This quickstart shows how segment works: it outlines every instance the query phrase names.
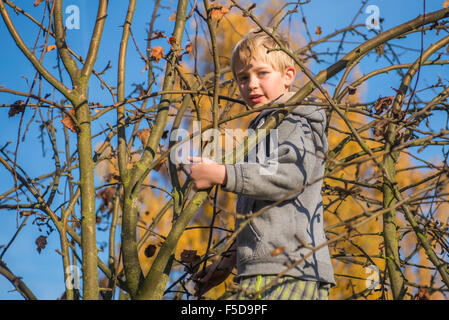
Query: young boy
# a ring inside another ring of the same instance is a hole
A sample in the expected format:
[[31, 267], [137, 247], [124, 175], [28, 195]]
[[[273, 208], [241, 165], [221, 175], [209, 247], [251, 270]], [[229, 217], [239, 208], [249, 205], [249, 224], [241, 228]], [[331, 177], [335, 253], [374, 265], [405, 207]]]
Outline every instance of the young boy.
[[[276, 157], [277, 169], [273, 174], [261, 175], [259, 170], [267, 164], [263, 162], [251, 163], [219, 164], [207, 158], [192, 157], [191, 172], [190, 176], [197, 190], [206, 189], [218, 183], [223, 190], [239, 194], [236, 211], [242, 215], [250, 215], [289, 195], [286, 199], [250, 220], [238, 235], [230, 253], [222, 258], [219, 263], [211, 265], [194, 275], [196, 295], [203, 294], [226, 279], [236, 264], [238, 273], [235, 278], [242, 289], [236, 298], [241, 299], [251, 298], [251, 293], [257, 292], [292, 264], [311, 252], [310, 247], [316, 247], [326, 241], [323, 226], [323, 206], [321, 193], [322, 177], [324, 173], [324, 158], [327, 151], [327, 140], [324, 132], [326, 121], [325, 111], [316, 106], [298, 106], [277, 126], [278, 146]], [[284, 52], [275, 49], [279, 47], [270, 36], [259, 30], [249, 32], [234, 48], [231, 58], [231, 67], [242, 97], [250, 108], [256, 108], [274, 101], [278, 103], [286, 102], [293, 94], [290, 90], [296, 75], [294, 61]], [[282, 277], [258, 298], [267, 299], [327, 299], [330, 286], [335, 284], [328, 246], [323, 246]], [[264, 109], [250, 124], [249, 129], [257, 130], [276, 109]], [[277, 36], [285, 48], [289, 48], [288, 42], [281, 36]], [[240, 226], [237, 218], [236, 229]]]

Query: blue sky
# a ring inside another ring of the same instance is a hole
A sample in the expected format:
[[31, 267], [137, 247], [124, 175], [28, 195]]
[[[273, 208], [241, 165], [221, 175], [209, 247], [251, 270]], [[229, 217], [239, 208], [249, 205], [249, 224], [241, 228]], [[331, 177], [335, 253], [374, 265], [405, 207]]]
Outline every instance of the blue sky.
[[[22, 277], [25, 282], [40, 299], [56, 299], [64, 292], [61, 256], [54, 250], [59, 248], [59, 237], [55, 231], [48, 238], [48, 245], [40, 255], [36, 250], [35, 239], [40, 235], [46, 235], [44, 227], [41, 231], [29, 221], [27, 225], [4, 256], [3, 259], [16, 275]], [[316, 26], [321, 26], [324, 35], [349, 25], [360, 6], [361, 0], [312, 0], [310, 4], [303, 7], [313, 38], [318, 39], [314, 32]], [[0, 52], [0, 85], [19, 91], [28, 91], [27, 78], [30, 83], [34, 76], [32, 67], [15, 45], [2, 20], [0, 26], [0, 38], [2, 45]], [[114, 68], [105, 74], [105, 79], [115, 85], [116, 74], [114, 70], [118, 57], [118, 51], [123, 21], [127, 11], [127, 1], [111, 1], [99, 57], [95, 69], [102, 70], [110, 60]], [[25, 141], [21, 141], [18, 153], [18, 164], [26, 170], [31, 178], [54, 170], [54, 163], [50, 157], [51, 147], [47, 139], [45, 145], [46, 157], [38, 140], [38, 124], [32, 124], [26, 135]], [[97, 1], [64, 1], [64, 7], [75, 4], [80, 10], [80, 29], [67, 30], [68, 43], [75, 51], [85, 58], [96, 12]], [[380, 0], [367, 3], [378, 6], [385, 30], [416, 17], [422, 12], [423, 1], [396, 0], [392, 1]], [[145, 43], [147, 23], [150, 19], [153, 5], [153, 1], [138, 1], [132, 30], [141, 50], [145, 50]], [[134, 90], [133, 83], [144, 83], [146, 75], [140, 71], [145, 67], [130, 38], [128, 50], [126, 94], [130, 94]], [[381, 96], [395, 95], [392, 87], [399, 87], [398, 77], [389, 75], [379, 77], [371, 81], [363, 97], [367, 101], [372, 101]], [[8, 108], [0, 108], [0, 147], [10, 140], [15, 147], [20, 116], [8, 118]], [[0, 210], [0, 245], [6, 245], [16, 230], [16, 211]], [[30, 48], [33, 44], [38, 30], [27, 19], [8, 10], [19, 32]], [[176, 1], [165, 0], [161, 2], [165, 7], [160, 10], [156, 25], [156, 29], [169, 35], [173, 28], [173, 22], [168, 18], [176, 9]], [[420, 85], [436, 83], [439, 74], [447, 84], [448, 67], [429, 67], [421, 72]], [[106, 105], [112, 103], [107, 93], [101, 90], [97, 80], [92, 76], [88, 100]], [[16, 292], [10, 292], [14, 287], [0, 275], [0, 299], [22, 299], [21, 295]], [[388, 63], [372, 53], [360, 67], [361, 73], [366, 73]], [[0, 171], [0, 194], [10, 189], [14, 183], [11, 175], [1, 166]], [[16, 1], [21, 7], [36, 17], [41, 17], [43, 6], [33, 7], [33, 1]], [[95, 133], [115, 122], [115, 115], [111, 113], [94, 126]], [[396, 43], [420, 50], [419, 37], [411, 36]], [[56, 52], [46, 53], [45, 64], [56, 76]], [[419, 52], [407, 53], [403, 50], [397, 49], [402, 63], [412, 62], [419, 56]], [[23, 98], [0, 92], [0, 104], [12, 103]], [[427, 12], [441, 9], [443, 0], [426, 0]], [[437, 131], [445, 125], [446, 117], [436, 113], [432, 128]], [[430, 148], [420, 155], [430, 160], [439, 155], [441, 151]], [[431, 31], [426, 34], [424, 45], [426, 47], [437, 39], [435, 32]], [[22, 126], [22, 135], [33, 113], [31, 109], [25, 113]], [[369, 14], [362, 12], [355, 23], [364, 23]], [[314, 64], [310, 67], [314, 73], [320, 71], [323, 66]], [[62, 187], [60, 196], [62, 200], [67, 198], [67, 188]], [[358, 44], [346, 44], [342, 52], [347, 52]], [[167, 49], [166, 40], [155, 41], [154, 45], [162, 45]], [[44, 83], [43, 92], [52, 93], [48, 85]], [[329, 45], [319, 47], [319, 52], [324, 52]], [[73, 153], [75, 136], [71, 135]], [[101, 137], [94, 140], [94, 144], [101, 142]], [[419, 96], [426, 100], [426, 93]], [[106, 234], [99, 233], [99, 240]], [[299, 21], [300, 15], [294, 17]], [[63, 150], [64, 145], [58, 147]]]

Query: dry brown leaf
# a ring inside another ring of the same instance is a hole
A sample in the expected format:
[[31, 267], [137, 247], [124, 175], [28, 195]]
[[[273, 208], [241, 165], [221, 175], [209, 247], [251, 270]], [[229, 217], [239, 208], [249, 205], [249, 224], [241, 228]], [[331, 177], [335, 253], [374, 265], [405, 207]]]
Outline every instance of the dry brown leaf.
[[148, 258], [152, 257], [155, 254], [156, 250], [156, 246], [152, 244], [148, 245], [144, 251], [145, 256]]
[[102, 199], [102, 203], [99, 209], [102, 213], [111, 207], [116, 193], [115, 187], [112, 186], [107, 188], [103, 189], [97, 193], [96, 198], [98, 199]]
[[49, 45], [51, 46], [47, 46], [45, 52], [49, 52], [55, 49], [56, 49], [56, 45]]
[[374, 129], [373, 134], [376, 137], [380, 138], [385, 136], [387, 128], [389, 123], [388, 119], [384, 119], [380, 120]]
[[24, 101], [20, 100], [19, 100], [15, 102], [14, 103], [10, 108], [8, 115], [10, 117], [12, 117], [17, 114], [20, 113], [24, 112], [25, 108], [25, 104]]
[[192, 50], [193, 48], [193, 45], [190, 43], [186, 46], [185, 51], [188, 55]]
[[200, 256], [197, 255], [197, 251], [195, 250], [184, 250], [181, 254], [181, 262], [186, 265], [185, 266], [185, 270], [189, 272], [190, 273], [195, 273], [198, 271], [201, 260]]
[[284, 246], [280, 246], [282, 247], [279, 247], [271, 251], [270, 255], [272, 256], [276, 256], [284, 252], [285, 251], [285, 247]]
[[36, 239], [35, 243], [38, 247], [37, 248], [38, 253], [40, 253], [42, 249], [44, 249], [47, 244], [46, 236], [40, 236]]
[[221, 18], [230, 11], [230, 10], [223, 5], [218, 3], [216, 4], [211, 5], [210, 10], [211, 18], [214, 19], [219, 19]]
[[166, 38], [166, 37], [163, 32], [154, 32], [153, 37], [150, 39], [153, 40], [161, 38]]
[[154, 48], [153, 46], [151, 53], [151, 57], [157, 62], [159, 62], [162, 57], [163, 57], [164, 53], [163, 48], [159, 46], [155, 46]]
[[449, 7], [449, 0], [445, 0], [442, 6], [445, 8]]
[[168, 20], [170, 21], [174, 21], [176, 18], [176, 13], [173, 13], [169, 18]]
[[319, 36], [320, 35], [322, 34], [322, 30], [320, 26], [317, 26], [315, 30], [315, 34]]
[[34, 6], [38, 6], [40, 3], [44, 1], [45, 0], [37, 0], [34, 2]]
[[172, 37], [168, 37], [170, 38], [166, 41], [171, 45], [173, 45], [177, 44], [176, 38]]
[[381, 97], [375, 102], [374, 106], [375, 112], [376, 110], [376, 115], [380, 115], [393, 101], [394, 97], [393, 96], [389, 96], [387, 97]]
[[427, 289], [425, 288], [420, 288], [416, 297], [415, 298], [415, 299], [420, 300], [430, 300], [430, 295]]
[[185, 263], [189, 263], [195, 260], [195, 258], [197, 255], [197, 250], [183, 250], [180, 257], [181, 257], [181, 262]]
[[[70, 130], [75, 133], [77, 132], [77, 128], [75, 124], [70, 116], [66, 115], [61, 121], [61, 124], [62, 122], [64, 126]], [[71, 115], [75, 116], [75, 111], [72, 109], [67, 112], [71, 114]]]
[[144, 147], [146, 145], [151, 132], [151, 130], [149, 129], [142, 129], [137, 132], [137, 136], [138, 138], [141, 142]]

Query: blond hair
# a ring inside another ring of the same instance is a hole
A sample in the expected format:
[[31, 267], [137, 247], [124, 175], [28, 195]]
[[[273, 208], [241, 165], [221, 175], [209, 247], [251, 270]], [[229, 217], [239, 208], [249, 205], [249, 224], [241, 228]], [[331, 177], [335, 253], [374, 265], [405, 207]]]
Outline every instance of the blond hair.
[[[252, 29], [236, 44], [231, 54], [231, 69], [235, 78], [236, 78], [236, 70], [235, 70], [237, 61], [240, 61], [244, 65], [248, 65], [252, 59], [261, 59], [265, 62], [269, 63], [276, 71], [283, 71], [288, 67], [295, 67], [295, 63], [293, 59], [284, 52], [280, 50], [275, 50], [280, 48], [273, 38], [260, 29]], [[276, 38], [286, 50], [291, 50], [289, 42], [285, 36], [281, 34], [276, 34]]]

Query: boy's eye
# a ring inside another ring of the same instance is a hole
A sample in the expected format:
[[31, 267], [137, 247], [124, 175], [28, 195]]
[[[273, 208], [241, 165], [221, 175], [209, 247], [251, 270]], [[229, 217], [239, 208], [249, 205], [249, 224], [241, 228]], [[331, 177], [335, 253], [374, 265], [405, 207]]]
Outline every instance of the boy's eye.
[[259, 76], [264, 76], [268, 74], [268, 71], [261, 71], [260, 73], [259, 71]]
[[248, 76], [241, 76], [238, 78], [239, 82], [243, 82], [247, 80], [248, 80]]

